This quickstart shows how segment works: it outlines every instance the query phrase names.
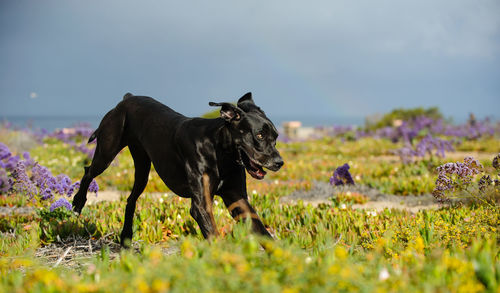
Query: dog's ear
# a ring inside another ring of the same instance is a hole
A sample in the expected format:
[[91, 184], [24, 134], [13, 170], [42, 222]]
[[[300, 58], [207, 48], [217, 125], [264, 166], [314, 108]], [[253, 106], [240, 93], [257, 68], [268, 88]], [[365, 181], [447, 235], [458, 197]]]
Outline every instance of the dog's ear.
[[247, 93], [239, 99], [237, 104], [239, 108], [243, 110], [244, 112], [248, 112], [255, 111], [260, 112], [264, 115], [264, 111], [260, 110], [262, 109], [256, 105], [253, 100], [251, 91]]
[[255, 105], [255, 104], [252, 98], [252, 94], [253, 93], [249, 92], [247, 93], [241, 97], [238, 101], [238, 105], [243, 103], [247, 103]]
[[219, 103], [209, 102], [210, 107], [211, 106], [220, 106], [221, 108], [220, 112], [221, 118], [222, 118], [228, 122], [236, 121], [240, 120], [243, 113], [243, 111], [236, 106], [230, 103]]

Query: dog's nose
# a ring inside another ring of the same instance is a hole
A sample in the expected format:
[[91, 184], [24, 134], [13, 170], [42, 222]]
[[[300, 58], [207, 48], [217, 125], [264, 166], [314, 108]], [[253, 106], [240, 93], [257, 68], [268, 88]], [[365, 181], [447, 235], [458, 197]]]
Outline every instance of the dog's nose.
[[281, 158], [277, 160], [276, 160], [274, 164], [274, 166], [276, 169], [280, 169], [284, 164], [284, 162]]

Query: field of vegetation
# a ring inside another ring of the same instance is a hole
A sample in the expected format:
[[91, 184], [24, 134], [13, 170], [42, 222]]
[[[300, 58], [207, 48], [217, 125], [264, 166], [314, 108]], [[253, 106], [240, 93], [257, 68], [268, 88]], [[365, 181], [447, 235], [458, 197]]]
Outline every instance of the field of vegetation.
[[[85, 166], [89, 164], [94, 146], [85, 144], [92, 130], [82, 125], [53, 132], [18, 129], [4, 123], [0, 131], [0, 292], [189, 292], [196, 291], [278, 292], [500, 292], [500, 215], [499, 211], [500, 133], [499, 123], [488, 121], [471, 121], [462, 125], [452, 125], [431, 113], [419, 112], [412, 116], [394, 111], [378, 124], [362, 128], [342, 127], [325, 127], [317, 130], [317, 138], [301, 141], [281, 137], [278, 146], [286, 165], [277, 173], [270, 172], [263, 181], [247, 178], [249, 199], [276, 240], [261, 239], [250, 233], [246, 221], [235, 223], [217, 196], [214, 203], [214, 215], [221, 236], [211, 241], [204, 240], [196, 223], [189, 214], [190, 202], [171, 193], [153, 170], [146, 190], [137, 203], [132, 249], [120, 250], [119, 243], [126, 200], [104, 201], [86, 205], [79, 217], [67, 210]], [[361, 192], [345, 191], [353, 184], [385, 194], [399, 196], [403, 204], [408, 197], [434, 195], [439, 207], [415, 212], [403, 209], [381, 209], [352, 208], [355, 203], [365, 203], [372, 199]], [[94, 197], [104, 190], [129, 191], [133, 182], [133, 163], [128, 149], [124, 149], [91, 187], [88, 197]], [[328, 184], [329, 200], [316, 205], [301, 200], [291, 203], [280, 200], [293, 193], [313, 190], [319, 183]]]

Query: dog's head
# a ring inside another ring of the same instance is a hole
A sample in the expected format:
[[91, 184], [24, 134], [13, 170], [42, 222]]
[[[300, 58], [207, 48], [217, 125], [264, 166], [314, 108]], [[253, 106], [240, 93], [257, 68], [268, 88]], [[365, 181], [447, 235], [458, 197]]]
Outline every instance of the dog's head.
[[263, 169], [264, 167], [273, 171], [278, 171], [284, 163], [282, 158], [276, 148], [276, 140], [278, 136], [278, 132], [272, 122], [268, 119], [263, 111], [254, 103], [251, 93], [248, 93], [239, 99], [237, 105], [229, 103], [217, 103], [209, 102], [210, 106], [221, 106], [220, 116], [225, 120], [231, 132], [233, 141], [237, 147], [241, 159], [248, 173], [253, 177], [257, 179], [263, 179], [266, 173]]

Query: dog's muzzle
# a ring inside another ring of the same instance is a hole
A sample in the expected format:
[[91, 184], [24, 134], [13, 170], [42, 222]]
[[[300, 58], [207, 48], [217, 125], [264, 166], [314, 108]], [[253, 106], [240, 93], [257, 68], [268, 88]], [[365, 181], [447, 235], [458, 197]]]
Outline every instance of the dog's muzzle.
[[263, 168], [266, 168], [272, 171], [278, 171], [284, 164], [284, 163], [280, 155], [269, 161], [264, 164], [262, 164], [248, 155], [243, 148], [240, 147], [238, 148], [239, 158], [237, 162], [241, 165], [244, 166], [249, 174], [256, 179], [260, 180], [264, 178], [267, 173]]

